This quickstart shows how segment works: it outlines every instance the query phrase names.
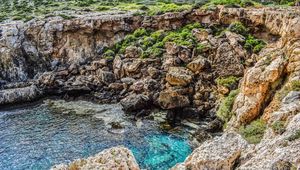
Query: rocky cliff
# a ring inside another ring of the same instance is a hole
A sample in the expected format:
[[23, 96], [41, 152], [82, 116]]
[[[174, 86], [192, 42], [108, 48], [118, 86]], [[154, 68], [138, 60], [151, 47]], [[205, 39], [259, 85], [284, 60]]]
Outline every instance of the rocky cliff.
[[[188, 157], [184, 163], [176, 165], [173, 169], [282, 169], [299, 167], [300, 152], [299, 137], [300, 76], [299, 72], [300, 46], [300, 11], [296, 8], [283, 9], [277, 8], [228, 8], [221, 6], [212, 9], [198, 9], [177, 13], [169, 13], [150, 17], [119, 13], [79, 15], [75, 18], [68, 20], [60, 18], [49, 18], [45, 20], [1, 25], [0, 75], [1, 80], [0, 105], [23, 101], [28, 101], [46, 94], [65, 94], [70, 95], [85, 93], [90, 93], [95, 100], [103, 102], [120, 102], [125, 110], [137, 116], [146, 115], [147, 109], [154, 106], [169, 110], [168, 116], [175, 124], [179, 118], [209, 119], [209, 125], [204, 129], [200, 129], [194, 134], [200, 143], [211, 136], [206, 133], [220, 130], [225, 122], [224, 134], [206, 141]], [[115, 48], [114, 43], [129, 40], [124, 36], [140, 27], [148, 29], [155, 33], [143, 37], [141, 32], [135, 32], [134, 42], [124, 48], [123, 52], [110, 54], [104, 53], [107, 48]], [[163, 51], [148, 51], [142, 47], [150, 42], [153, 46], [160, 41], [165, 43], [158, 47]], [[252, 142], [255, 135], [260, 135], [263, 140], [254, 140], [257, 144], [249, 144], [249, 137]], [[260, 41], [252, 37], [258, 37], [265, 41], [266, 47], [261, 50]], [[165, 31], [175, 30], [183, 36], [181, 37]], [[263, 132], [257, 133], [257, 124], [261, 125]], [[249, 30], [243, 29], [237, 22], [243, 23]], [[15, 85], [14, 81], [29, 81]], [[156, 30], [164, 30], [161, 34]]]

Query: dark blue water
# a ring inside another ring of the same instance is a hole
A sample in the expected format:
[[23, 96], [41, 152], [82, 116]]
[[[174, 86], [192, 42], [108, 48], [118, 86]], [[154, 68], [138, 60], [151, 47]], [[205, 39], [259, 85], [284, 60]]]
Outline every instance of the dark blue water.
[[102, 122], [90, 115], [59, 114], [52, 111], [46, 105], [40, 105], [29, 109], [17, 109], [10, 111], [0, 111], [0, 164], [1, 170], [21, 170], [25, 169], [36, 170], [48, 169], [55, 164], [67, 163], [75, 159], [87, 157], [96, 154], [104, 149], [119, 145], [123, 145], [132, 150], [141, 168], [162, 170], [167, 169], [182, 161], [191, 153], [191, 149], [186, 139], [160, 131], [155, 123], [148, 121], [144, 121], [142, 126], [138, 128], [133, 121], [126, 126], [124, 133], [119, 134], [111, 133], [109, 128]]

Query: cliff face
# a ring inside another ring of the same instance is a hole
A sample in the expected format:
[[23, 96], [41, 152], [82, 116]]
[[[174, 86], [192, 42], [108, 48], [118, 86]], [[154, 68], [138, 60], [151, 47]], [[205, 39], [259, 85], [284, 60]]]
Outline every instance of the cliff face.
[[[7, 104], [16, 101], [29, 101], [45, 92], [64, 93], [75, 93], [85, 91], [98, 91], [93, 96], [99, 100], [109, 102], [120, 102], [127, 111], [140, 111], [140, 115], [151, 103], [164, 109], [173, 110], [175, 115], [205, 117], [211, 118], [210, 126], [205, 130], [212, 131], [222, 128], [215, 117], [215, 113], [218, 105], [216, 93], [228, 94], [233, 87], [221, 88], [216, 85], [215, 79], [219, 77], [233, 76], [242, 77], [239, 86], [240, 90], [229, 112], [232, 116], [223, 135], [205, 142], [188, 157], [184, 163], [176, 165], [173, 169], [231, 169], [235, 167], [242, 169], [281, 169], [278, 167], [299, 167], [300, 149], [299, 141], [300, 81], [300, 10], [295, 8], [284, 9], [272, 8], [255, 9], [251, 8], [229, 8], [219, 7], [214, 10], [206, 10], [200, 9], [178, 13], [168, 13], [163, 15], [150, 17], [138, 16], [131, 14], [92, 14], [80, 16], [70, 20], [64, 20], [60, 18], [50, 18], [46, 20], [1, 25], [0, 57], [0, 76], [2, 80], [11, 81], [25, 81], [36, 76], [30, 87], [23, 85], [12, 86], [6, 85], [0, 95], [0, 104]], [[135, 46], [130, 46], [125, 49], [125, 55], [116, 55], [113, 59], [101, 58], [104, 46], [110, 46], [124, 38], [125, 34], [141, 27], [155, 29], [173, 30], [193, 21], [207, 25], [206, 29], [194, 29], [190, 30], [197, 41], [210, 47], [203, 48], [201, 53], [197, 54], [194, 49], [167, 42], [162, 58], [151, 57], [142, 59], [143, 49]], [[258, 54], [249, 53], [243, 46], [246, 37], [227, 30], [220, 36], [213, 35], [211, 24], [228, 25], [235, 21], [240, 21], [246, 24], [257, 35], [264, 38], [268, 41], [268, 45]], [[254, 145], [249, 144], [237, 132], [240, 127], [260, 117], [266, 122], [266, 129], [263, 139], [260, 144]]]
[[[259, 9], [225, 9], [220, 11], [220, 17], [223, 22], [229, 22], [233, 20], [245, 20], [254, 26], [265, 27], [270, 33], [280, 35], [279, 41], [269, 44], [264, 50], [259, 53], [257, 63], [246, 71], [244, 76], [240, 84], [240, 92], [236, 98], [234, 103], [233, 110], [234, 115], [231, 119], [225, 132], [221, 137], [217, 137], [204, 143], [189, 156], [183, 164], [179, 164], [172, 169], [230, 169], [234, 168], [241, 169], [299, 169], [300, 167], [299, 126], [300, 105], [299, 90], [300, 75], [299, 68], [300, 46], [299, 42], [300, 34], [300, 23], [299, 10]], [[266, 130], [262, 140], [258, 145], [247, 144], [237, 132], [239, 127], [251, 122], [261, 116], [266, 123]]]

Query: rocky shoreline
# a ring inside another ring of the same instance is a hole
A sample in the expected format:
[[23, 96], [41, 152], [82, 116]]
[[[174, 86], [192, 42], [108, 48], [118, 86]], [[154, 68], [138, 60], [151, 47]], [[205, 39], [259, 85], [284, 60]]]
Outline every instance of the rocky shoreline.
[[[34, 21], [25, 23], [2, 24], [0, 32], [0, 79], [0, 105], [31, 101], [39, 97], [51, 94], [69, 96], [88, 94], [92, 99], [102, 103], [115, 103], [120, 102], [125, 111], [136, 116], [146, 116], [154, 106], [168, 111], [167, 119], [173, 125], [185, 119], [191, 119], [200, 120], [206, 118], [210, 124], [207, 128], [198, 130], [195, 134], [199, 142], [204, 142], [184, 162], [171, 169], [269, 169], [300, 168], [299, 127], [300, 97], [300, 10], [296, 8], [283, 9], [275, 8], [229, 8], [220, 5], [214, 9], [198, 9], [149, 17], [145, 16], [137, 16], [132, 13], [82, 16], [67, 20], [59, 18], [49, 18], [44, 21]], [[195, 47], [190, 47], [170, 42], [165, 43], [162, 57], [140, 58], [146, 52], [140, 46], [129, 45], [122, 54], [111, 57], [104, 56], [104, 50], [123, 40], [127, 34], [141, 27], [153, 30], [175, 30], [192, 23], [200, 23], [204, 28], [194, 27], [188, 30], [202, 46], [200, 53]], [[264, 39], [268, 44], [258, 53], [245, 49], [245, 35], [231, 30], [232, 24], [237, 21], [241, 22], [250, 28], [251, 33]], [[254, 145], [245, 140], [243, 135], [238, 134], [241, 128], [259, 118], [265, 122], [265, 131], [262, 140], [259, 144]], [[239, 89], [228, 114], [233, 114], [222, 119], [216, 115], [223, 100], [238, 88]], [[224, 122], [226, 127], [222, 136], [209, 139], [209, 133], [222, 131]], [[277, 133], [273, 126], [279, 122], [284, 132]], [[222, 79], [230, 77], [234, 80], [230, 84], [220, 83]], [[225, 27], [221, 33], [216, 35], [215, 27]], [[14, 83], [22, 80], [27, 83]], [[133, 169], [139, 169], [136, 164]], [[65, 165], [62, 169], [68, 169]], [[122, 165], [121, 169], [127, 168]]]

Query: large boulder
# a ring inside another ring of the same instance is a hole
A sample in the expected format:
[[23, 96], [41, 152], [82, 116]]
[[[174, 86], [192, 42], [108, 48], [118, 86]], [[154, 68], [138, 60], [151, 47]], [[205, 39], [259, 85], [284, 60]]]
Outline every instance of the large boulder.
[[67, 165], [65, 164], [56, 165], [51, 168], [51, 170], [72, 170], [76, 169], [81, 170], [91, 170], [108, 169], [129, 170], [138, 170], [140, 169], [131, 151], [126, 148], [122, 146], [119, 146], [108, 149], [106, 149], [99, 153], [94, 156], [89, 157], [85, 159], [79, 159], [72, 162]]
[[143, 51], [141, 48], [134, 46], [130, 46], [126, 48], [125, 55], [126, 58], [138, 58], [142, 55]]
[[159, 105], [164, 109], [169, 109], [180, 108], [188, 106], [190, 103], [189, 98], [186, 96], [181, 94], [176, 91], [171, 90], [168, 90], [160, 92], [158, 100]]
[[150, 100], [148, 96], [141, 94], [131, 94], [120, 101], [121, 105], [122, 105], [124, 110], [127, 111], [135, 111], [146, 108], [146, 107], [150, 105]]
[[166, 81], [170, 84], [174, 86], [186, 86], [190, 83], [191, 83], [193, 77], [191, 76], [193, 75], [192, 72], [183, 67], [170, 67], [166, 76]]
[[243, 149], [247, 148], [248, 144], [239, 134], [233, 133], [226, 133], [221, 136], [205, 142], [199, 147], [193, 151], [193, 153], [186, 159], [184, 163], [175, 165], [171, 170], [203, 170], [207, 169], [218, 170], [225, 169], [223, 170], [228, 170], [232, 169], [237, 160], [240, 156]]
[[201, 71], [209, 66], [209, 61], [205, 58], [201, 56], [198, 57], [188, 64], [187, 67], [189, 69], [195, 73], [197, 73], [201, 72]]
[[35, 85], [31, 85], [31, 86], [19, 88], [2, 90], [0, 92], [0, 105], [10, 104], [22, 102], [28, 102], [33, 100], [41, 96], [42, 93]]

